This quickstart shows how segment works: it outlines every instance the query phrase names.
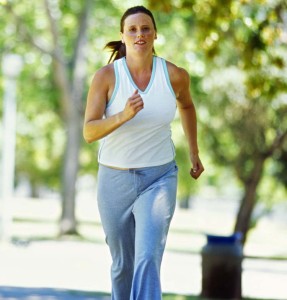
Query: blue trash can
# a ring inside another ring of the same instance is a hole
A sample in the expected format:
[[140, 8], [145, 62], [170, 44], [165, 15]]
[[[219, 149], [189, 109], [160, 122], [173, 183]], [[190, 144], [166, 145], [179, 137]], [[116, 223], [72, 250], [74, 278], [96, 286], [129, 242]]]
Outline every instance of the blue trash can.
[[201, 296], [205, 298], [222, 299], [241, 299], [241, 281], [242, 267], [243, 251], [241, 241], [242, 233], [236, 233], [230, 236], [225, 236], [207, 235], [207, 244], [203, 247], [201, 252], [202, 260], [202, 292]]

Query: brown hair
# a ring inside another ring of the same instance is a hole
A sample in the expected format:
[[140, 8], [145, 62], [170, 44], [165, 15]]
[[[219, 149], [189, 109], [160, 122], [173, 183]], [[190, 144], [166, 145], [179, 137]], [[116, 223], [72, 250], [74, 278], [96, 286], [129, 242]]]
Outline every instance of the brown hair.
[[[112, 41], [106, 44], [104, 48], [105, 49], [109, 49], [112, 53], [108, 62], [109, 63], [114, 61], [125, 56], [126, 56], [126, 47], [124, 43], [123, 44], [121, 40], [117, 41]], [[125, 19], [129, 16], [135, 14], [139, 13], [143, 13], [149, 16], [150, 16], [151, 19], [155, 29], [156, 32], [157, 30], [155, 20], [153, 16], [152, 12], [143, 6], [136, 6], [128, 9], [126, 11], [123, 15], [121, 19], [120, 26], [120, 32], [123, 32], [124, 24]], [[153, 47], [153, 52], [155, 55], [155, 51]]]

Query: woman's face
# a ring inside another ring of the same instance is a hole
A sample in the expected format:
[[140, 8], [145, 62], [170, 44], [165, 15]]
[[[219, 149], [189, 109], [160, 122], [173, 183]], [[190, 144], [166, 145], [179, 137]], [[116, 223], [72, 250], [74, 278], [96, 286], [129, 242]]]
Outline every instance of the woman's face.
[[122, 38], [122, 42], [125, 43], [127, 52], [130, 50], [141, 51], [152, 51], [154, 42], [156, 38], [156, 32], [151, 18], [146, 14], [142, 13], [138, 13], [129, 16], [125, 19], [124, 24], [123, 32], [121, 34]]

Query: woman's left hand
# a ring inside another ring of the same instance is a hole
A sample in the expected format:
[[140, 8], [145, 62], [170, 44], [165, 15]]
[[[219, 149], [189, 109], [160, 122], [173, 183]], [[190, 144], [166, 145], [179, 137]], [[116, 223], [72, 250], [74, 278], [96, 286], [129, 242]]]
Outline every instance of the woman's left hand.
[[191, 168], [190, 175], [195, 179], [199, 178], [199, 177], [204, 170], [204, 168], [198, 155], [191, 155], [191, 159], [192, 165], [193, 167]]

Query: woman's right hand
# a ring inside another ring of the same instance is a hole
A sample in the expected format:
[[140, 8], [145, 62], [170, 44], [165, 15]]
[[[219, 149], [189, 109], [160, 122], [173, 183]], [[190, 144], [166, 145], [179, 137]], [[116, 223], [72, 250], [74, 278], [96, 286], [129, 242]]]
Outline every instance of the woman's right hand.
[[128, 120], [132, 119], [138, 112], [144, 108], [144, 104], [143, 100], [141, 96], [138, 92], [138, 90], [135, 90], [133, 94], [128, 99], [124, 108], [123, 113], [125, 117]]
[[114, 85], [115, 78], [114, 77], [114, 70], [112, 65], [108, 65], [97, 71], [95, 75], [89, 90], [85, 112], [85, 118], [83, 130], [83, 134], [86, 141], [89, 143], [96, 141], [106, 136], [134, 117], [144, 106], [143, 100], [137, 89], [128, 99], [124, 109], [120, 112], [106, 118], [103, 118], [107, 103], [109, 87]]

